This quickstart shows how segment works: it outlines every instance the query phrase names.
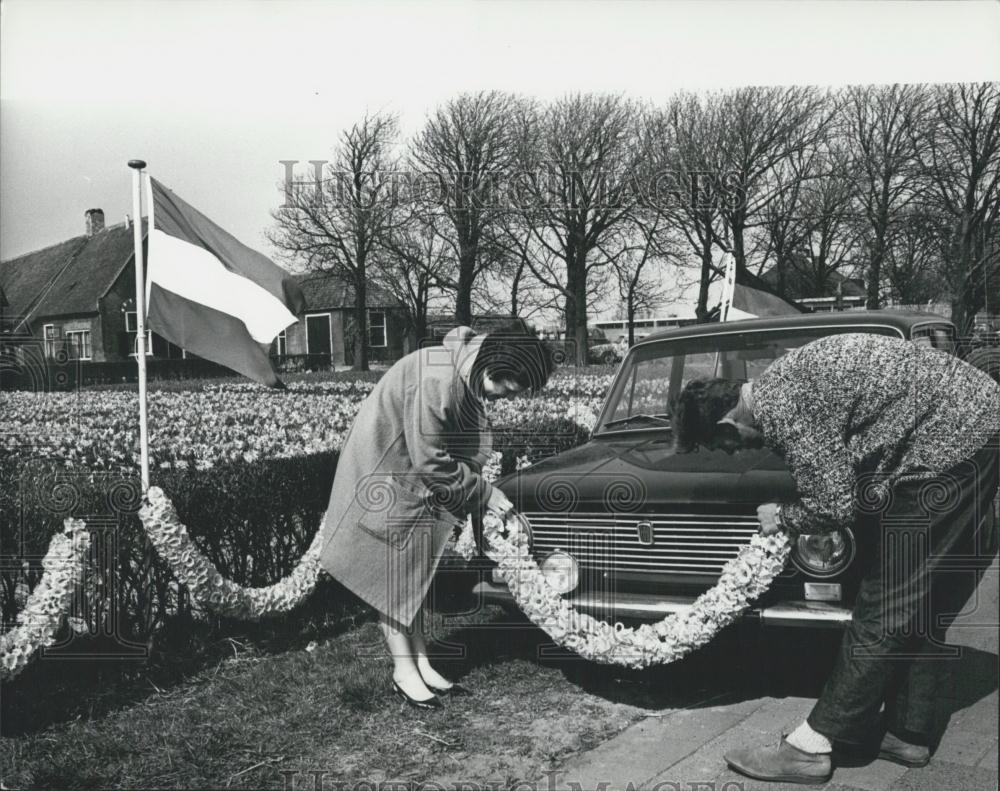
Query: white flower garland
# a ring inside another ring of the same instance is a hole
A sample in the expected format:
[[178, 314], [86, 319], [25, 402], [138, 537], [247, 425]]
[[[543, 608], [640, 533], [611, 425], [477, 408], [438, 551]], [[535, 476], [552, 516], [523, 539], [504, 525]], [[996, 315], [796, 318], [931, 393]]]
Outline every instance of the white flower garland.
[[279, 582], [263, 588], [246, 588], [223, 577], [212, 562], [200, 551], [179, 519], [173, 504], [160, 487], [150, 487], [139, 515], [150, 539], [160, 556], [167, 562], [179, 581], [187, 587], [195, 601], [219, 614], [240, 619], [254, 620], [287, 612], [300, 604], [315, 588], [321, 568], [319, 558], [322, 545], [322, 531], [318, 530], [310, 546], [293, 571]]
[[16, 626], [0, 637], [0, 679], [6, 680], [18, 674], [39, 650], [51, 646], [66, 614], [70, 608], [77, 584], [83, 573], [90, 547], [90, 536], [83, 520], [67, 518], [64, 523], [64, 533], [54, 535], [42, 563], [43, 571], [42, 578], [27, 598], [25, 606], [16, 619]]
[[489, 545], [486, 555], [494, 560], [515, 601], [533, 623], [542, 629], [558, 644], [592, 661], [638, 668], [673, 662], [707, 643], [725, 626], [734, 621], [750, 602], [767, 590], [786, 564], [792, 544], [785, 534], [755, 535], [736, 557], [725, 564], [716, 586], [698, 597], [688, 610], [670, 615], [655, 624], [629, 628], [620, 623], [612, 625], [576, 610], [551, 587], [530, 554], [527, 535], [519, 529], [519, 520], [511, 519], [506, 522], [496, 513], [488, 512], [484, 517], [484, 535]]
[[[495, 562], [515, 601], [528, 618], [560, 645], [592, 661], [638, 668], [673, 662], [709, 642], [721, 629], [735, 620], [749, 603], [767, 590], [786, 565], [793, 544], [784, 532], [766, 536], [758, 534], [731, 560], [725, 564], [716, 585], [697, 598], [686, 611], [669, 615], [659, 622], [630, 628], [619, 622], [613, 625], [576, 610], [550, 585], [530, 553], [528, 536], [521, 531], [519, 520], [512, 518], [505, 523], [500, 515], [488, 511], [483, 520], [484, 536], [488, 545], [485, 555]], [[456, 545], [456, 549], [468, 561], [476, 551], [470, 517]], [[499, 474], [500, 452], [494, 452], [482, 474], [492, 483]], [[527, 465], [527, 459], [518, 458], [518, 470]]]

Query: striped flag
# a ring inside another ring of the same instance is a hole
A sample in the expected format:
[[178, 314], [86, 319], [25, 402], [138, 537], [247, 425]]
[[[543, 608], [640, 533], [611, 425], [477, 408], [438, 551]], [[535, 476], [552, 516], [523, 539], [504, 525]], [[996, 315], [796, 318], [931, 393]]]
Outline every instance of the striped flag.
[[298, 320], [295, 315], [305, 308], [302, 292], [289, 273], [258, 252], [247, 247], [157, 181], [149, 177], [147, 277], [146, 286], [147, 326], [169, 341], [197, 355], [230, 368], [250, 378], [272, 386], [282, 386], [272, 366], [268, 353], [270, 344], [281, 331]]

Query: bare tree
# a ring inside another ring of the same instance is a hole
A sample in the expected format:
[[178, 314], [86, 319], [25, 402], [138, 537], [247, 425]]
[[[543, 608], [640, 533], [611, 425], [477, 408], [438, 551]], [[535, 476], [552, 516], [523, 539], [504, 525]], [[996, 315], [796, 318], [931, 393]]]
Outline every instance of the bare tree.
[[418, 343], [427, 336], [428, 312], [434, 299], [455, 290], [457, 265], [452, 250], [433, 225], [442, 218], [420, 212], [412, 203], [398, 206], [398, 217], [384, 235], [380, 252], [372, 269], [373, 280], [386, 291], [394, 296], [403, 308], [408, 326]]
[[559, 294], [565, 313], [566, 339], [575, 343], [576, 364], [587, 363], [587, 319], [592, 283], [611, 262], [604, 247], [618, 228], [627, 223], [637, 197], [633, 178], [641, 155], [638, 139], [640, 108], [620, 95], [574, 94], [549, 104], [522, 131], [520, 169], [531, 176], [525, 179], [521, 210], [524, 227], [530, 231], [531, 243], [525, 248], [534, 253], [525, 261], [539, 281]]
[[942, 262], [949, 234], [948, 223], [946, 217], [930, 215], [925, 207], [915, 206], [906, 211], [906, 216], [899, 221], [884, 261], [884, 279], [893, 299], [903, 304], [919, 304], [937, 299], [951, 290], [950, 284], [945, 280]]
[[276, 226], [267, 234], [271, 243], [288, 257], [300, 261], [307, 270], [343, 278], [353, 289], [355, 331], [353, 369], [368, 371], [367, 290], [369, 265], [392, 221], [394, 200], [391, 180], [385, 176], [396, 171], [392, 151], [397, 132], [397, 120], [393, 115], [378, 114], [369, 116], [342, 133], [337, 149], [320, 183], [299, 183], [286, 190], [286, 204], [272, 213]]
[[924, 117], [927, 108], [926, 89], [912, 85], [851, 87], [847, 92], [842, 131], [850, 147], [856, 199], [865, 222], [868, 263], [866, 276], [867, 308], [876, 310], [880, 305], [880, 292], [883, 262], [887, 253], [896, 221], [906, 207], [919, 198], [920, 188], [919, 154], [925, 138], [915, 132], [924, 126]]
[[636, 316], [641, 312], [653, 310], [669, 297], [671, 291], [663, 281], [661, 273], [655, 270], [655, 265], [667, 259], [676, 260], [675, 244], [665, 232], [663, 216], [657, 212], [637, 208], [632, 217], [632, 224], [620, 230], [627, 238], [615, 240], [614, 251], [609, 256], [616, 278], [619, 296], [624, 306], [629, 347], [635, 342], [634, 327]]
[[723, 92], [717, 99], [720, 122], [715, 139], [720, 148], [717, 158], [721, 166], [720, 180], [731, 193], [730, 199], [721, 201], [720, 208], [738, 275], [748, 269], [747, 232], [766, 223], [768, 206], [787, 191], [797, 189], [798, 183], [794, 177], [804, 175], [803, 171], [781, 167], [786, 161], [803, 158], [824, 136], [833, 116], [825, 93], [811, 87], [749, 87]]
[[457, 263], [455, 317], [461, 324], [471, 324], [473, 290], [476, 279], [494, 260], [482, 252], [499, 209], [498, 188], [509, 173], [515, 153], [513, 119], [517, 116], [522, 100], [507, 93], [492, 91], [461, 95], [438, 108], [430, 117], [412, 142], [411, 158], [415, 164], [438, 178], [438, 188], [430, 198], [449, 222], [434, 225], [452, 247]]
[[800, 243], [801, 255], [792, 258], [792, 265], [799, 275], [799, 280], [818, 296], [822, 296], [834, 286], [834, 274], [841, 274], [853, 265], [859, 229], [854, 210], [855, 188], [846, 152], [835, 144], [824, 151], [820, 174], [804, 181], [800, 188], [801, 196], [800, 210], [804, 216]]
[[650, 118], [645, 130], [645, 145], [651, 170], [647, 200], [650, 207], [661, 214], [667, 227], [678, 229], [697, 260], [699, 288], [695, 311], [700, 322], [709, 321], [708, 296], [710, 283], [722, 276], [724, 271], [713, 262], [715, 248], [727, 251], [721, 202], [730, 199], [718, 177], [722, 171], [720, 137], [722, 124], [717, 96], [704, 97], [686, 92], [673, 97], [665, 109]]
[[943, 271], [952, 288], [952, 320], [963, 335], [970, 331], [975, 314], [985, 306], [992, 286], [994, 296], [1000, 292], [1000, 230], [997, 226], [1000, 212], [1000, 89], [996, 83], [942, 85], [936, 88], [932, 100], [933, 111], [921, 136], [927, 143], [920, 151], [922, 168], [929, 182], [926, 198], [929, 208], [945, 220], [947, 231], [941, 250]]

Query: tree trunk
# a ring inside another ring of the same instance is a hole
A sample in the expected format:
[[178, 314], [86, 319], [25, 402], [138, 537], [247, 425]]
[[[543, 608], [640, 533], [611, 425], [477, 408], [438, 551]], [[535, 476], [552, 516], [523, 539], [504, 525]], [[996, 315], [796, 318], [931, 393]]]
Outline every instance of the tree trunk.
[[635, 340], [634, 335], [635, 302], [634, 293], [634, 289], [630, 289], [626, 306], [627, 320], [628, 345], [630, 349], [634, 344]]
[[463, 245], [460, 254], [455, 316], [456, 321], [461, 325], [472, 326], [472, 304], [471, 300], [476, 252], [470, 245]]
[[525, 266], [525, 261], [523, 257], [515, 272], [512, 283], [511, 306], [511, 316], [514, 318], [518, 317], [518, 300], [519, 286]]
[[354, 342], [354, 362], [351, 370], [364, 372], [369, 370], [368, 357], [367, 287], [366, 278], [366, 267], [362, 265], [358, 267], [355, 285], [355, 302], [354, 306], [356, 330]]
[[701, 272], [699, 294], [696, 309], [697, 323], [706, 323], [708, 320], [708, 311], [707, 304], [709, 284], [711, 275], [712, 252], [710, 236], [703, 242], [701, 260]]

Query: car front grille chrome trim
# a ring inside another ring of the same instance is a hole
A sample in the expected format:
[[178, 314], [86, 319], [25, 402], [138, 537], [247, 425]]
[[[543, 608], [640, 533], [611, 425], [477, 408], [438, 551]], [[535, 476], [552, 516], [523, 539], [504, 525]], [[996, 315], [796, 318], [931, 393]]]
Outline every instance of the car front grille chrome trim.
[[712, 514], [657, 514], [617, 515], [605, 513], [583, 513], [563, 514], [526, 512], [526, 516], [533, 526], [533, 548], [536, 553], [546, 553], [558, 549], [571, 553], [584, 567], [660, 573], [698, 574], [719, 574], [725, 563], [735, 557], [759, 530], [756, 515]]

